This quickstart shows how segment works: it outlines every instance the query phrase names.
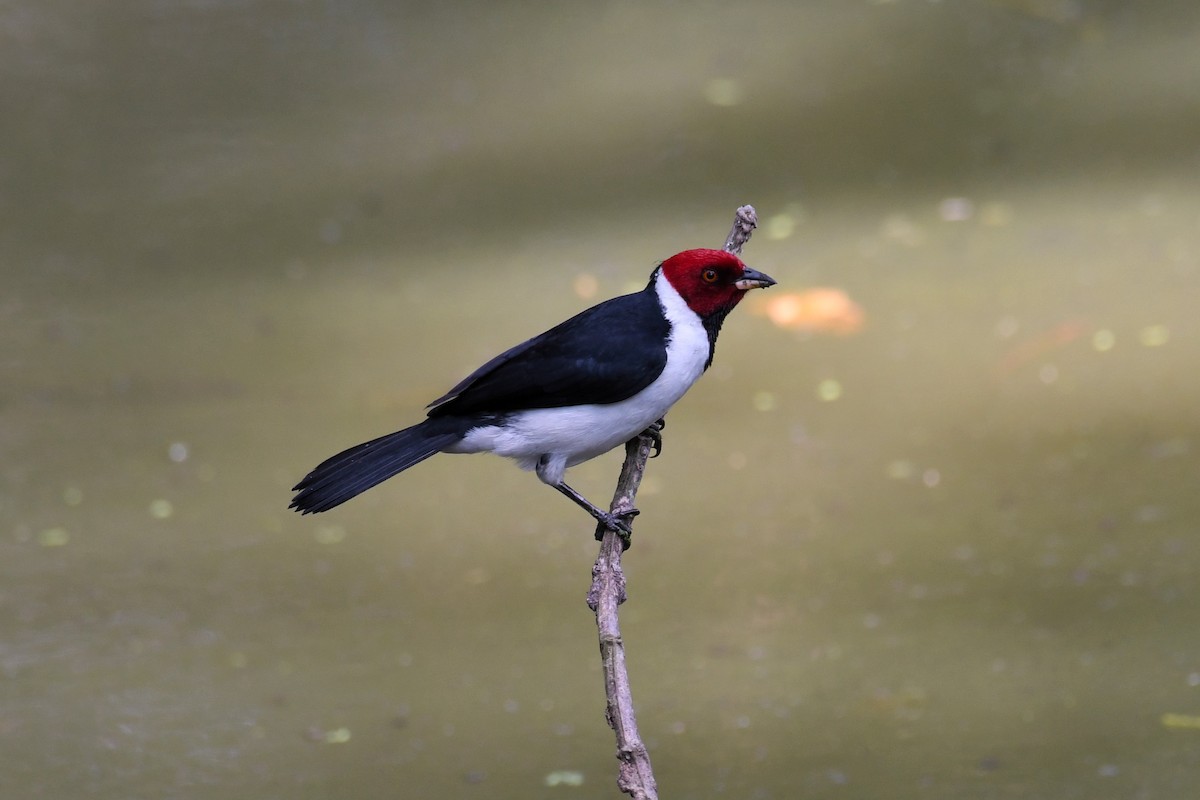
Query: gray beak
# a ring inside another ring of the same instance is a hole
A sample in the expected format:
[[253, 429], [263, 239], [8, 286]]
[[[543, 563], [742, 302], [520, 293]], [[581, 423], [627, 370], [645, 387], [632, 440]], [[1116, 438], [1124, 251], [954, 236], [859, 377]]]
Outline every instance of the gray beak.
[[733, 283], [737, 289], [744, 291], [757, 288], [766, 288], [776, 284], [776, 281], [769, 276], [756, 270], [746, 267], [740, 279]]

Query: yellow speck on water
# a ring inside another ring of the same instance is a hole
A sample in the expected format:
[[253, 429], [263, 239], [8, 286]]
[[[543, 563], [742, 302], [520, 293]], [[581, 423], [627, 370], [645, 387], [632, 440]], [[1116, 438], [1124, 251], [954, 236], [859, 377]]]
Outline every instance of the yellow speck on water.
[[1139, 340], [1141, 344], [1147, 347], [1155, 347], [1165, 345], [1169, 339], [1169, 329], [1164, 325], [1159, 324], [1145, 327], [1139, 333]]
[[546, 786], [551, 787], [562, 785], [569, 786], [582, 786], [584, 782], [584, 776], [581, 772], [570, 770], [558, 770], [545, 775], [544, 782]]
[[1195, 729], [1200, 730], [1200, 715], [1193, 715], [1174, 713], [1164, 713], [1161, 718], [1161, 722], [1164, 727], [1175, 729]]
[[777, 398], [772, 392], [766, 391], [759, 391], [754, 396], [752, 402], [754, 408], [758, 411], [765, 412], [770, 411], [775, 409], [777, 405]]
[[820, 400], [827, 402], [832, 402], [838, 400], [842, 395], [843, 390], [840, 382], [834, 379], [826, 379], [819, 383], [817, 389], [817, 395]]
[[1011, 223], [1013, 216], [1012, 206], [999, 202], [986, 203], [981, 209], [980, 214], [980, 221], [985, 225], [991, 227], [1002, 227]]
[[796, 227], [806, 221], [808, 215], [804, 207], [799, 203], [788, 203], [781, 212], [768, 218], [762, 228], [766, 236], [772, 240], [781, 240], [789, 238], [794, 232]]
[[61, 527], [54, 527], [42, 531], [37, 535], [37, 540], [40, 545], [45, 547], [66, 546], [69, 542], [70, 536], [67, 530]]
[[777, 214], [767, 219], [764, 231], [768, 239], [777, 240], [781, 240], [789, 238], [792, 234], [795, 228], [795, 221], [791, 215], [787, 214]]
[[174, 511], [172, 503], [168, 500], [160, 498], [151, 502], [148, 509], [151, 516], [157, 519], [164, 520], [172, 516]]
[[71, 486], [64, 489], [63, 496], [63, 500], [66, 505], [74, 507], [80, 505], [83, 500], [83, 493], [81, 489], [75, 486]]
[[349, 742], [351, 738], [351, 733], [348, 728], [343, 727], [327, 731], [324, 733], [324, 742], [331, 744], [340, 744]]
[[743, 98], [743, 90], [741, 85], [738, 81], [728, 78], [717, 78], [709, 81], [704, 88], [705, 97], [711, 104], [722, 107], [731, 107], [740, 104]]
[[330, 526], [322, 526], [317, 528], [314, 534], [315, 540], [321, 544], [336, 544], [341, 542], [347, 537], [347, 532], [345, 528], [339, 525], [334, 525]]
[[1100, 329], [1095, 332], [1092, 337], [1092, 346], [1098, 352], [1107, 352], [1115, 346], [1115, 335], [1110, 329]]

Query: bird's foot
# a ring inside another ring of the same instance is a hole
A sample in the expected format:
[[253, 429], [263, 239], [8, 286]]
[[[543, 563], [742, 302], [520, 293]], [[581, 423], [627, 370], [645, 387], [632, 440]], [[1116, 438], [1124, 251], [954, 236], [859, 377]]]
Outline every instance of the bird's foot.
[[[631, 545], [632, 529], [629, 523], [632, 519], [641, 513], [638, 509], [632, 508], [625, 511], [618, 513], [600, 511], [596, 517], [603, 527], [616, 533], [622, 541], [622, 551], [628, 550]], [[602, 540], [604, 535], [604, 529], [597, 529], [596, 541]]]
[[632, 529], [629, 522], [641, 512], [634, 508], [614, 514], [597, 507], [568, 485], [561, 482], [553, 486], [559, 491], [589, 513], [602, 526], [597, 530], [596, 537], [597, 541], [602, 540], [605, 530], [612, 530], [621, 537], [624, 551], [629, 548], [632, 534]]
[[665, 429], [665, 418], [660, 418], [645, 429], [639, 436], [645, 436], [651, 440], [653, 451], [649, 458], [654, 458], [660, 455], [662, 451], [663, 443], [662, 431]]

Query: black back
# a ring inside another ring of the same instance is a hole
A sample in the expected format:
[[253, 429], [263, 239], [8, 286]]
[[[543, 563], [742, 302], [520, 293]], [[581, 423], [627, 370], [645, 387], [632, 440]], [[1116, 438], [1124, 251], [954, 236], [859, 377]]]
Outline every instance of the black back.
[[666, 343], [671, 331], [660, 305], [652, 281], [644, 291], [615, 298], [588, 309], [549, 330], [493, 358], [429, 406], [428, 416], [499, 414], [523, 409], [563, 407], [588, 403], [612, 403], [628, 398], [645, 388], [660, 375], [666, 364]]

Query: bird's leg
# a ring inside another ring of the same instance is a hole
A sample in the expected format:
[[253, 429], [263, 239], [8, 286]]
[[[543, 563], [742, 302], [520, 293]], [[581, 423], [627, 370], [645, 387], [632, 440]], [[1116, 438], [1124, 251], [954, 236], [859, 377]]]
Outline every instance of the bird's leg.
[[661, 454], [662, 450], [663, 442], [662, 432], [665, 428], [665, 418], [660, 418], [649, 426], [638, 436], [646, 436], [650, 438], [652, 442], [653, 452], [649, 457], [654, 458]]
[[[632, 530], [627, 521], [641, 513], [638, 509], [634, 508], [619, 514], [607, 512], [594, 505], [578, 492], [564, 482], [553, 484], [555, 489], [569, 498], [586, 511], [605, 527], [615, 532], [622, 538], [624, 549], [628, 549], [632, 534]], [[599, 535], [597, 539], [603, 538]]]

